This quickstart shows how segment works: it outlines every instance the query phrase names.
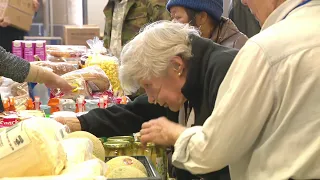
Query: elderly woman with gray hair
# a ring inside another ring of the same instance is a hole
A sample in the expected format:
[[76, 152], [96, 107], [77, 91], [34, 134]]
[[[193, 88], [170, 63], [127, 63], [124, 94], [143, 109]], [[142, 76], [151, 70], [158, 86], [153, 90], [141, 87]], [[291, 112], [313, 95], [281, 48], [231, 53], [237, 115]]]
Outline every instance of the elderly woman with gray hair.
[[[124, 47], [121, 55], [120, 78], [123, 88], [129, 93], [135, 92], [140, 87], [144, 87], [150, 103], [156, 103], [163, 107], [167, 107], [172, 111], [177, 112], [185, 101], [189, 101], [193, 108], [195, 113], [195, 125], [202, 125], [212, 112], [219, 87], [225, 76], [233, 60], [237, 53], [237, 50], [224, 47], [217, 44], [208, 39], [201, 38], [198, 31], [190, 26], [172, 22], [163, 21], [149, 25], [138, 35]], [[209, 179], [218, 179], [225, 180], [230, 179], [227, 169], [223, 171], [211, 174]], [[173, 132], [177, 132], [177, 136], [184, 128], [178, 129], [163, 129], [163, 131]], [[168, 137], [162, 137], [168, 141]]]

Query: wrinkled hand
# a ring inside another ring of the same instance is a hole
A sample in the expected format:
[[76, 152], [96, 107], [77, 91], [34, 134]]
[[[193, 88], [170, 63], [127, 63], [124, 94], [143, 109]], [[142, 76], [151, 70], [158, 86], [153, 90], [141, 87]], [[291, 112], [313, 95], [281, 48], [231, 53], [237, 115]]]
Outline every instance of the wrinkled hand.
[[73, 87], [69, 84], [68, 83], [66, 80], [57, 75], [53, 73], [52, 72], [51, 80], [49, 80], [49, 81], [45, 83], [48, 88], [53, 89], [59, 89], [63, 92], [71, 92], [73, 89]]
[[38, 0], [33, 0], [33, 7], [35, 11], [38, 11], [39, 7], [39, 5], [40, 5]]
[[69, 128], [71, 132], [77, 131], [81, 131], [81, 125], [79, 119], [76, 117], [55, 117], [55, 120], [60, 123], [64, 125], [68, 126], [68, 128]]
[[0, 18], [0, 27], [6, 27], [10, 25], [10, 21], [8, 17], [3, 17], [5, 18]]
[[141, 142], [144, 144], [150, 142], [154, 143], [158, 145], [170, 146], [174, 145], [180, 135], [186, 128], [176, 123], [170, 121], [166, 118], [165, 117], [161, 117], [159, 118], [154, 120], [150, 120], [150, 121], [143, 124], [140, 132], [141, 136]]

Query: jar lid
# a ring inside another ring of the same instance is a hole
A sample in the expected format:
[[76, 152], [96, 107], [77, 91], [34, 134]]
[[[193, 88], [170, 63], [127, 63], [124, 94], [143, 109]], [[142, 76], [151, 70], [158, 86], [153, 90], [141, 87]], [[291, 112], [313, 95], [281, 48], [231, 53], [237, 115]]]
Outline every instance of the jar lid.
[[147, 143], [147, 147], [155, 147], [155, 144], [153, 143]]
[[[155, 147], [155, 144], [153, 143], [147, 143], [147, 145], [145, 146], [150, 147]], [[138, 141], [134, 142], [134, 144], [138, 146], [142, 146], [142, 143]]]
[[113, 140], [117, 141], [122, 140], [123, 141], [124, 140], [125, 141], [134, 142], [134, 137], [130, 136], [116, 136], [108, 138], [108, 141], [115, 141]]
[[129, 147], [130, 143], [131, 142], [125, 141], [120, 141], [116, 142], [114, 141], [112, 142], [108, 141], [104, 143], [103, 143], [106, 148], [124, 148]]

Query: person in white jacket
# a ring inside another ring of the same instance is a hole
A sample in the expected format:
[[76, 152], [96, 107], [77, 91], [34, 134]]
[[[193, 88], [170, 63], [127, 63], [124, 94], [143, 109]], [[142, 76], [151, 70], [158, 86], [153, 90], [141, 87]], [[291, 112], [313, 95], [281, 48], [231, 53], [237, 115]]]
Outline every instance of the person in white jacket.
[[236, 57], [220, 87], [214, 111], [202, 126], [187, 128], [171, 122], [164, 118], [152, 120], [142, 125], [141, 138], [142, 143], [151, 142], [164, 145], [174, 145], [173, 164], [177, 167], [186, 169], [194, 174], [202, 174], [218, 170], [229, 164], [232, 180], [275, 180], [298, 179], [320, 179], [320, 18], [320, 0], [242, 0], [251, 10], [262, 26], [262, 31], [248, 41]]

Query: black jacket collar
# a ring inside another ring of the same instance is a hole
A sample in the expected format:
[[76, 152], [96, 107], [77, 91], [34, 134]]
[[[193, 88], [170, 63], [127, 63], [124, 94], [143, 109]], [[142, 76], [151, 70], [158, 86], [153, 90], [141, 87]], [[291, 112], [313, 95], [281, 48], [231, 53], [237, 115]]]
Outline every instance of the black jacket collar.
[[206, 56], [208, 50], [212, 50], [211, 46], [213, 42], [211, 40], [202, 38], [194, 35], [190, 35], [192, 50], [192, 58], [189, 59], [188, 70], [187, 74], [186, 81], [181, 91], [182, 93], [185, 97], [190, 102], [191, 106], [195, 107], [200, 106], [202, 98], [204, 83], [204, 75], [207, 69], [206, 65], [207, 65], [210, 58]]

